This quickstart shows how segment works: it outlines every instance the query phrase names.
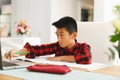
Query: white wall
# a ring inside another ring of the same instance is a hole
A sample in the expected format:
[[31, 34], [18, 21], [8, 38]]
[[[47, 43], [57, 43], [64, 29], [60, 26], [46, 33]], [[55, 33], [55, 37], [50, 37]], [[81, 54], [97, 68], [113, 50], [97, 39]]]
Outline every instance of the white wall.
[[[17, 25], [20, 20], [26, 20], [27, 23], [30, 24], [30, 2], [27, 0], [23, 1], [25, 0], [12, 0], [12, 36], [16, 36], [16, 31]], [[26, 5], [27, 2], [27, 7]]]
[[[76, 19], [77, 21], [77, 0], [51, 0], [51, 24], [61, 18], [65, 16], [70, 16]], [[54, 26], [51, 26], [51, 42], [57, 41], [56, 37], [54, 36], [56, 36], [55, 33], [56, 30]]]
[[49, 37], [50, 31], [50, 4], [51, 4], [50, 0], [12, 0], [12, 6], [13, 10], [12, 15], [12, 36], [16, 36], [16, 27], [17, 23], [21, 20], [26, 20], [29, 26], [30, 26], [32, 30], [31, 34], [32, 32], [32, 36], [36, 37], [35, 36], [42, 38], [41, 39], [41, 43], [46, 43], [50, 42], [50, 35]]
[[50, 42], [50, 35], [49, 37], [50, 33], [50, 28], [51, 30], [50, 25], [50, 20], [51, 12], [50, 14], [51, 10], [50, 12], [51, 6], [51, 0], [31, 0], [30, 6], [31, 4], [30, 9], [31, 20], [30, 18], [31, 21], [30, 24], [31, 22], [33, 36], [40, 36], [41, 40], [41, 43], [46, 43]]
[[94, 21], [103, 21], [101, 22], [106, 21], [112, 21], [115, 17], [114, 13], [113, 12], [114, 6], [120, 4], [120, 0], [94, 0]]
[[105, 0], [94, 0], [94, 21], [104, 21], [104, 19], [105, 15], [104, 17], [105, 11]]

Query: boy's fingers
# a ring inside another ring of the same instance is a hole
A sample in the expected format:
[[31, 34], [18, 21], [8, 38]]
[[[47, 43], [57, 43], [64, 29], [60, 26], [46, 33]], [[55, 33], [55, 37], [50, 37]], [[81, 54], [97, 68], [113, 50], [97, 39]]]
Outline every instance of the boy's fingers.
[[9, 56], [9, 60], [11, 60], [12, 56], [10, 52]]
[[13, 50], [12, 50], [10, 51], [9, 52], [9, 60], [11, 60], [11, 59], [14, 55]]
[[9, 50], [6, 54], [5, 52], [5, 57], [10, 60], [13, 56], [14, 54], [13, 55], [13, 50], [10, 51]]
[[8, 60], [8, 53], [9, 52], [5, 53], [5, 56]]
[[11, 53], [9, 52], [8, 51], [7, 58], [8, 59], [10, 60], [11, 58]]

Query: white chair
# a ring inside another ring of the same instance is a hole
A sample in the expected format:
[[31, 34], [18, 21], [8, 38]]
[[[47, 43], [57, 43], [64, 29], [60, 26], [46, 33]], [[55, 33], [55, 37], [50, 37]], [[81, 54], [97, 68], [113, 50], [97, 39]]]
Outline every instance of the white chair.
[[78, 33], [77, 40], [80, 42], [84, 42], [88, 43], [91, 47], [92, 54], [93, 56], [92, 55], [93, 59], [93, 62], [95, 62], [108, 63], [109, 61], [107, 53], [109, 53], [109, 52], [108, 48], [111, 47], [111, 42], [109, 41], [109, 37], [112, 33], [113, 35], [114, 29], [114, 27], [113, 27], [111, 22], [78, 22]]

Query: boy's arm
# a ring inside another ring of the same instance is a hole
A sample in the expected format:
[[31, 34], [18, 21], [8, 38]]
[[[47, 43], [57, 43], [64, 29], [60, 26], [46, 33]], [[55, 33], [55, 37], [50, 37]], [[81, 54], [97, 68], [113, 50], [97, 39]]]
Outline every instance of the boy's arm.
[[59, 56], [57, 57], [50, 57], [46, 58], [49, 60], [56, 61], [62, 61], [71, 62], [75, 62], [74, 56]]
[[92, 62], [92, 56], [91, 58], [92, 55], [90, 50], [90, 46], [87, 44], [83, 44], [79, 47], [82, 47], [80, 49], [82, 50], [77, 51], [77, 54], [76, 52], [74, 56], [64, 56], [52, 57], [48, 58], [48, 60], [59, 61], [63, 61], [72, 62], [76, 62], [78, 64], [91, 64]]
[[28, 43], [26, 43], [24, 47], [25, 48], [26, 48], [29, 53], [26, 55], [24, 55], [28, 58], [35, 58], [37, 56], [48, 55], [52, 54], [56, 51], [58, 44], [56, 43], [47, 44], [37, 45], [33, 46]]
[[80, 52], [75, 55], [74, 55], [76, 63], [81, 64], [91, 64], [92, 62], [92, 57], [91, 48], [88, 44], [84, 43], [85, 44], [81, 44], [80, 47]]

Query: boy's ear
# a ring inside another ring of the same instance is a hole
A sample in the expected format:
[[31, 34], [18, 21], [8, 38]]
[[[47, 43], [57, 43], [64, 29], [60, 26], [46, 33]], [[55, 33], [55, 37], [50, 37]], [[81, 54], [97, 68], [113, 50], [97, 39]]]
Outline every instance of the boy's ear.
[[77, 36], [77, 32], [73, 32], [72, 37], [74, 39], [76, 39]]

